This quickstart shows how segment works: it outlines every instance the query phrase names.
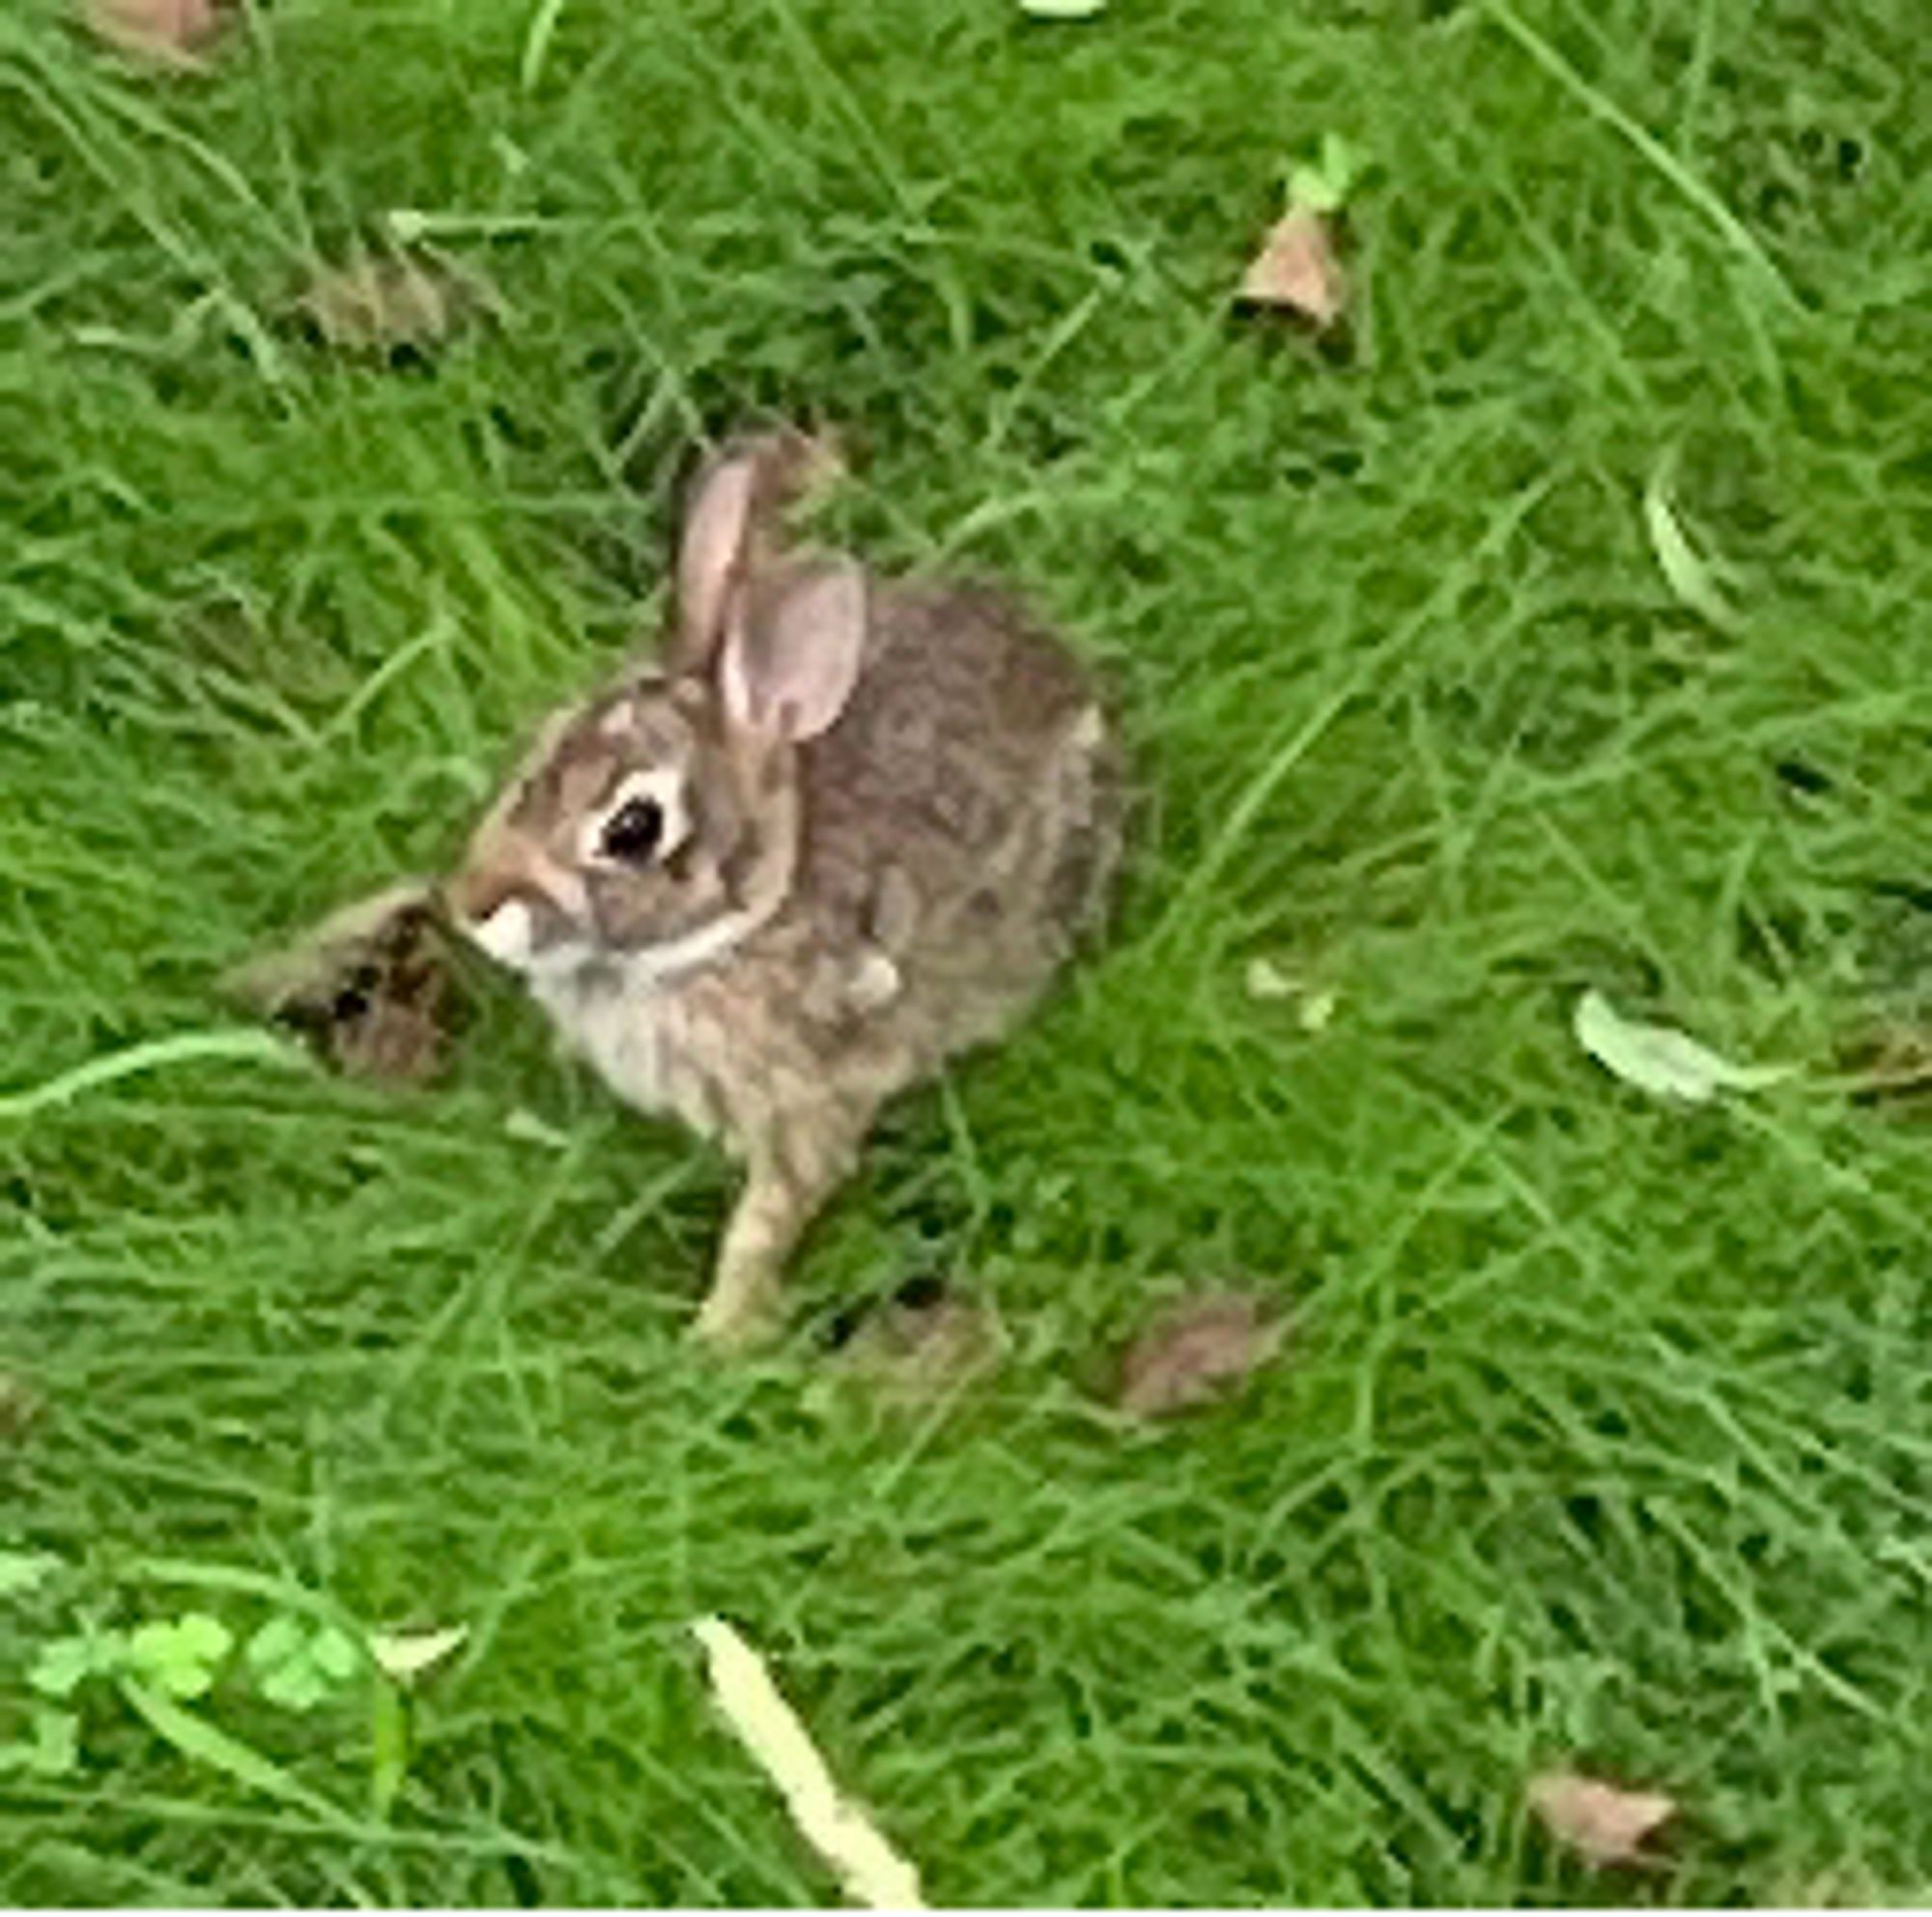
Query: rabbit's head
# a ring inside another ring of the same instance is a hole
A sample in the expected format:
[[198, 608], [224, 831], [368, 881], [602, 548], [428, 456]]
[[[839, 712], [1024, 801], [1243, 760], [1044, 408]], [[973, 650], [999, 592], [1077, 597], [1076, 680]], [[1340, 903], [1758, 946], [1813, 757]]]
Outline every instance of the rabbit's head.
[[776, 553], [776, 517], [790, 479], [789, 442], [758, 442], [724, 455], [700, 479], [684, 529], [678, 565], [676, 615], [663, 664], [549, 720], [517, 775], [485, 815], [444, 894], [451, 920], [486, 953], [536, 979], [609, 963], [644, 978], [668, 978], [718, 958], [768, 920], [787, 899], [801, 840], [797, 748], [836, 724], [859, 677], [867, 622], [866, 574], [849, 559], [790, 559]]

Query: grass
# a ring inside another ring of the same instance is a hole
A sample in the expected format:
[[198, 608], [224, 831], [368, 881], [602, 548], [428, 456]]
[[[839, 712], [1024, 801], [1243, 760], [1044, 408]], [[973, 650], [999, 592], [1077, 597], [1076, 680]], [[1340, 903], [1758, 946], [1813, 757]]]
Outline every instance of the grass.
[[[1005, 0], [633, 7], [616, 0], [278, 0], [205, 79], [160, 83], [101, 63], [48, 3], [0, 20], [0, 1359], [42, 1409], [0, 1451], [0, 1528], [63, 1557], [104, 1616], [196, 1600], [245, 1629], [262, 1590], [298, 1589], [371, 1621], [470, 1622], [471, 1645], [424, 1693], [412, 1774], [386, 1818], [365, 1811], [366, 1727], [351, 1713], [276, 1716], [229, 1681], [198, 1712], [297, 1787], [282, 1797], [189, 1755], [111, 1698], [89, 1708], [79, 1774], [0, 1797], [0, 1893], [10, 1902], [807, 1902], [827, 1887], [702, 1698], [684, 1620], [722, 1608], [766, 1646], [831, 1756], [950, 1902], [1676, 1902], [1931, 1895], [1932, 1171], [1922, 1128], [1847, 1097], [1835, 1048], [1928, 994], [1911, 953], [1932, 814], [1932, 151], [1920, 15], [1910, 0], [1119, 0], [1094, 23], [1030, 24]], [[210, 983], [229, 961], [366, 886], [446, 859], [524, 724], [616, 656], [660, 583], [668, 478], [696, 434], [766, 409], [836, 415], [866, 446], [850, 529], [883, 561], [1011, 574], [1116, 675], [1148, 797], [1119, 937], [1021, 1042], [900, 1112], [797, 1277], [806, 1322], [924, 1267], [996, 1291], [1018, 1350], [984, 1400], [909, 1430], [810, 1407], [809, 1337], [768, 1364], [721, 1372], [680, 1343], [725, 1189], [715, 1163], [615, 1110], [502, 994], [443, 1088], [385, 1096], [193, 1043], [48, 1103], [13, 1097], [128, 1047], [220, 1026]], [[512, 312], [412, 371], [342, 363], [281, 323], [305, 268], [402, 204], [499, 287]], [[1170, 1291], [1235, 1273], [1293, 1301], [1293, 1357], [1230, 1411], [1130, 1443], [1090, 1406], [1104, 1355]], [[1362, 276], [1353, 351], [1326, 356], [1225, 305], [1293, 157], [1335, 129], [1376, 163], [1353, 207]], [[1687, 1112], [1627, 1094], [1576, 1049], [1568, 1010], [1588, 985], [1737, 1055], [1806, 1068], [1753, 1102]], [[1632, 1879], [1584, 1874], [1526, 1822], [1524, 1779], [1558, 1759], [1678, 1792], [1687, 1814], [1670, 1867]], [[1645, 534], [1644, 491], [1664, 466], [1690, 536], [1735, 569], [1736, 630], [1714, 630], [1673, 599]], [[1340, 993], [1321, 1034], [1241, 987], [1259, 955]], [[16, 1734], [34, 1619], [0, 1607], [0, 1738]]]

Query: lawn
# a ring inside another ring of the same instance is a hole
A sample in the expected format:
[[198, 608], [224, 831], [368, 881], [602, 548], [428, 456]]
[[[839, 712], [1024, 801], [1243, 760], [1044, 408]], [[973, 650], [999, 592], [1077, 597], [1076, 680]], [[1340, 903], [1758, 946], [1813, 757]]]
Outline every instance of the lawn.
[[[74, 1691], [78, 1759], [0, 1776], [0, 1897], [9, 1902], [805, 1903], [831, 1887], [706, 1700], [688, 1620], [723, 1611], [765, 1649], [834, 1763], [949, 1903], [1691, 1901], [1932, 1896], [1932, 1159], [1918, 1107], [1860, 1095], [1860, 1045], [1932, 1020], [1932, 65], [1915, 0], [1119, 0], [1086, 22], [1029, 20], [1011, 0], [278, 0], [188, 77], [108, 62], [50, 0], [16, 0], [0, 22], [0, 1095], [158, 1038], [233, 1028], [221, 969], [356, 892], [446, 861], [532, 716], [606, 672], [655, 612], [675, 476], [698, 436], [763, 414], [838, 419], [860, 448], [840, 528], [883, 565], [1009, 575], [1113, 677], [1141, 795], [1116, 933], [1021, 1039], [900, 1109], [796, 1274], [797, 1330], [768, 1360], [725, 1366], [683, 1342], [728, 1186], [714, 1159], [616, 1108], [498, 988], [436, 1087], [384, 1090], [255, 1057], [185, 1058], [0, 1117], [0, 1543], [59, 1564], [0, 1603], [0, 1746], [29, 1735], [34, 1659], [75, 1628], [212, 1615], [240, 1642], [280, 1616], [469, 1629], [418, 1690], [409, 1768], [361, 1674], [298, 1711], [264, 1698], [238, 1648], [205, 1696], [144, 1719], [106, 1676]], [[998, 1378], [945, 1415], [894, 1420], [810, 1390], [828, 1318], [922, 1272], [997, 1299], [1013, 1349]], [[287, 317], [309, 273], [401, 208], [503, 306], [396, 366], [329, 351]], [[1143, 1430], [1105, 1409], [1112, 1355], [1174, 1293], [1236, 1282], [1293, 1308], [1290, 1349], [1233, 1404]], [[1360, 149], [1348, 335], [1321, 344], [1229, 300], [1298, 158], [1331, 131]], [[1577, 1047], [1571, 1013], [1588, 987], [1739, 1059], [1795, 1066], [1777, 1086], [1689, 1107], [1622, 1084]], [[1673, 1792], [1683, 1809], [1659, 1869], [1598, 1875], [1551, 1846], [1523, 1793], [1550, 1763]], [[1717, 618], [1686, 603], [1668, 528], [1716, 565]], [[1334, 1002], [1250, 993], [1256, 958]]]

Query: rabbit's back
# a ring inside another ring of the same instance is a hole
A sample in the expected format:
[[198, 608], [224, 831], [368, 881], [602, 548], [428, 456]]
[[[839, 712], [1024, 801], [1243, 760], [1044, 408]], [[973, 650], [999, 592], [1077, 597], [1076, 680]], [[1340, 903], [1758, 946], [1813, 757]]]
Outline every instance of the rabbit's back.
[[911, 1046], [924, 1064], [997, 1035], [1031, 1004], [1104, 901], [1119, 855], [1122, 776], [1117, 745], [1091, 676], [1062, 644], [997, 589], [898, 583], [878, 587], [865, 672], [840, 724], [808, 749], [805, 770], [805, 835], [798, 896], [833, 950], [856, 938], [872, 970], [865, 1021]]

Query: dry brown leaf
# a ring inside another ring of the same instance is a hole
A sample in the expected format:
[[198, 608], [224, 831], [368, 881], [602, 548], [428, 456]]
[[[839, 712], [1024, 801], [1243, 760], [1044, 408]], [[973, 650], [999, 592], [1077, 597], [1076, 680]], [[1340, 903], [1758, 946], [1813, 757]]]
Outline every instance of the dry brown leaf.
[[40, 1411], [40, 1400], [24, 1381], [10, 1372], [0, 1371], [0, 1442], [13, 1442], [22, 1438]]
[[1323, 214], [1298, 205], [1291, 209], [1271, 229], [1263, 246], [1246, 271], [1239, 289], [1240, 299], [1257, 304], [1293, 310], [1322, 329], [1332, 326], [1341, 316], [1348, 302], [1348, 282], [1336, 249], [1331, 223]]
[[224, 9], [218, 0], [83, 0], [86, 22], [98, 36], [123, 53], [154, 64], [188, 70], [199, 65], [198, 53], [224, 25]]
[[297, 304], [324, 343], [344, 352], [393, 353], [402, 350], [424, 351], [444, 339], [456, 326], [474, 315], [498, 311], [500, 302], [488, 281], [436, 254], [400, 250], [380, 253], [358, 252], [342, 266], [319, 272]]
[[1224, 1292], [1188, 1300], [1168, 1312], [1142, 1332], [1123, 1357], [1116, 1403], [1121, 1410], [1139, 1416], [1160, 1416], [1210, 1400], [1268, 1362], [1278, 1351], [1286, 1334], [1286, 1325], [1259, 1297]]
[[1676, 1813], [1676, 1800], [1661, 1792], [1630, 1790], [1570, 1771], [1551, 1771], [1533, 1779], [1527, 1790], [1529, 1804], [1557, 1839], [1595, 1867], [1654, 1861], [1642, 1846]]
[[865, 1314], [836, 1349], [829, 1363], [833, 1376], [853, 1382], [890, 1410], [914, 1410], [938, 1402], [991, 1373], [1007, 1355], [1007, 1335], [993, 1307], [929, 1283], [914, 1282]]
[[291, 947], [239, 967], [222, 982], [225, 992], [254, 1010], [307, 1036], [322, 1055], [350, 1076], [412, 1081], [430, 1076], [442, 1062], [455, 1008], [448, 956], [424, 883], [408, 880], [342, 909]]
[[1850, 1096], [1862, 1104], [1910, 1103], [1932, 1094], [1932, 1030], [1902, 1023], [1882, 1027], [1840, 1049], [1840, 1062], [1853, 1078]]

